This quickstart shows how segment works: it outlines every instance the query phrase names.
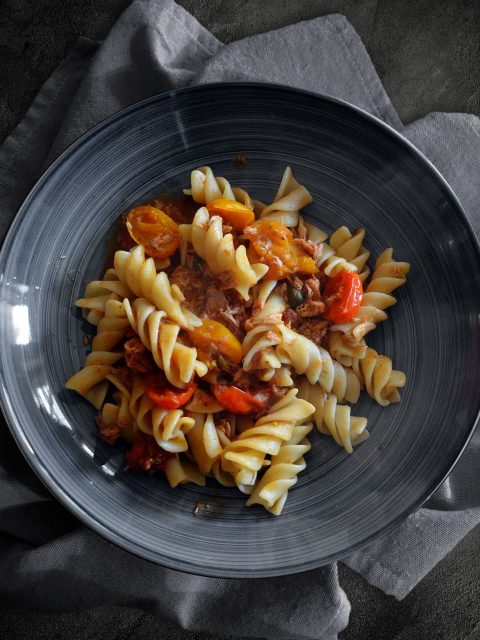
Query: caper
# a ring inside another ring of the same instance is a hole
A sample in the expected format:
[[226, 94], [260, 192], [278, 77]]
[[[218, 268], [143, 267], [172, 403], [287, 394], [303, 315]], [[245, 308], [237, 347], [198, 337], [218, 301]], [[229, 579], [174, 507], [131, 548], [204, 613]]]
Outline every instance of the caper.
[[224, 358], [223, 356], [219, 355], [217, 359], [217, 362], [219, 369], [227, 373], [230, 373], [235, 372], [236, 368], [233, 364]]
[[289, 305], [294, 309], [303, 304], [304, 300], [303, 299], [302, 291], [289, 284], [287, 288], [287, 297]]

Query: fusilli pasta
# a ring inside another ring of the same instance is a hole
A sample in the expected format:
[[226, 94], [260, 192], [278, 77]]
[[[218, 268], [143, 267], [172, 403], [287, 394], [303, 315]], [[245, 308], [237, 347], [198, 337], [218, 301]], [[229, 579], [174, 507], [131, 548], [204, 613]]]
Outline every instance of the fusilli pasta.
[[178, 323], [180, 327], [189, 328], [200, 325], [201, 321], [191, 312], [182, 308], [181, 304], [184, 300], [184, 296], [178, 286], [170, 284], [167, 274], [162, 271], [157, 274], [154, 258], [146, 258], [143, 246], [139, 245], [133, 248], [130, 252], [122, 251], [116, 251], [114, 258], [114, 264], [116, 273], [120, 281], [129, 287], [135, 296], [145, 298], [156, 306], [158, 310], [164, 311], [171, 320]]
[[194, 201], [201, 204], [206, 204], [218, 198], [225, 198], [235, 200], [235, 195], [228, 181], [222, 177], [216, 177], [210, 167], [204, 166], [191, 172], [191, 188], [183, 190], [186, 195], [191, 195]]
[[339, 404], [336, 396], [332, 393], [327, 393], [318, 385], [310, 385], [303, 383], [299, 394], [313, 404], [315, 408], [314, 417], [316, 425], [319, 431], [324, 434], [332, 437], [338, 445], [343, 446], [348, 453], [353, 453], [353, 446], [362, 442], [368, 438], [369, 434], [366, 429], [367, 418], [352, 416], [350, 406]]
[[219, 215], [210, 217], [206, 208], [200, 208], [194, 217], [191, 234], [193, 246], [197, 254], [205, 260], [211, 270], [215, 275], [228, 274], [233, 278], [233, 286], [245, 300], [249, 300], [249, 289], [259, 281], [268, 271], [268, 266], [261, 264], [250, 264], [244, 244], [235, 249], [232, 234], [223, 235], [222, 219]]
[[353, 367], [356, 373], [365, 385], [368, 394], [382, 406], [386, 406], [400, 401], [400, 397], [398, 389], [404, 387], [406, 382], [406, 377], [404, 373], [393, 369], [392, 363], [391, 359], [384, 355], [380, 355], [373, 349], [367, 348], [365, 358], [353, 362]]
[[222, 468], [232, 474], [238, 487], [245, 493], [251, 493], [255, 484], [259, 470], [265, 465], [267, 455], [274, 456], [278, 454], [282, 442], [290, 440], [294, 427], [308, 418], [314, 412], [314, 407], [308, 402], [296, 397], [298, 390], [292, 388], [285, 397], [272, 406], [268, 414], [258, 419], [253, 426], [240, 433], [237, 439], [227, 445], [222, 455]]
[[254, 504], [260, 504], [268, 511], [275, 515], [280, 515], [287, 499], [289, 489], [295, 485], [298, 479], [298, 474], [305, 469], [306, 463], [303, 456], [310, 450], [311, 445], [306, 436], [312, 429], [312, 423], [293, 427], [291, 438], [282, 444], [277, 455], [272, 457], [271, 464], [256, 485], [246, 504], [250, 506]]
[[357, 271], [362, 281], [365, 281], [370, 273], [370, 270], [367, 265], [367, 261], [370, 256], [370, 252], [362, 245], [365, 235], [365, 229], [358, 229], [353, 235], [346, 226], [342, 226], [333, 233], [330, 238], [330, 244], [338, 256], [345, 259], [351, 264], [357, 267]]
[[286, 167], [278, 190], [273, 202], [261, 211], [260, 217], [279, 221], [287, 227], [297, 227], [299, 220], [299, 210], [314, 200], [308, 190], [296, 180], [290, 167]]
[[131, 306], [128, 299], [124, 300], [123, 304], [131, 326], [138, 334], [142, 342], [151, 352], [157, 366], [165, 372], [167, 378], [174, 386], [181, 387], [192, 380], [195, 374], [201, 377], [207, 373], [208, 368], [205, 364], [197, 359], [197, 350], [192, 347], [188, 347], [178, 341], [180, 326], [162, 321], [167, 315], [164, 311], [160, 311], [153, 305], [143, 298], [136, 298]]
[[139, 429], [145, 434], [153, 437], [159, 446], [167, 452], [176, 453], [183, 452], [188, 449], [188, 445], [185, 436], [194, 426], [194, 419], [185, 415], [183, 411], [179, 409], [175, 410], [168, 410], [160, 408], [153, 400], [146, 395], [143, 395], [139, 403], [136, 418], [136, 423]]
[[120, 233], [113, 263], [99, 280], [90, 281], [75, 304], [96, 331], [83, 367], [65, 385], [87, 399], [99, 411], [96, 420], [100, 437], [110, 445], [120, 437], [127, 441], [126, 470], [154, 473], [162, 470], [171, 488], [188, 482], [203, 486], [208, 478], [249, 495], [246, 506], [259, 505], [276, 516], [282, 512], [289, 492], [306, 466], [305, 455], [311, 448], [307, 435], [314, 430], [328, 436], [348, 453], [368, 437], [367, 418], [352, 415], [350, 404], [356, 404], [363, 388], [382, 407], [400, 400], [399, 390], [406, 384], [405, 374], [393, 369], [391, 359], [368, 347], [364, 336], [387, 317], [386, 310], [396, 302], [394, 291], [405, 282], [410, 264], [394, 260], [392, 249], [386, 249], [378, 258], [370, 279], [364, 228], [352, 232], [342, 225], [330, 236], [300, 215], [301, 209], [313, 201], [310, 193], [287, 166], [274, 199], [267, 205], [251, 198], [248, 192], [216, 174], [205, 165], [191, 172], [187, 197], [154, 200], [131, 210], [122, 222], [135, 246]]

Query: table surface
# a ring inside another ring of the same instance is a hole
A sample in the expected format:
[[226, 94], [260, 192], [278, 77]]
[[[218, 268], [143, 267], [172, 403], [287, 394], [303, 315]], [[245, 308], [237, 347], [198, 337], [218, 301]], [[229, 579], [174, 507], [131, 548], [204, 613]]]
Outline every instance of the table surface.
[[[456, 111], [480, 114], [480, 2], [461, 0], [300, 0], [288, 3], [275, 0], [180, 0], [181, 4], [222, 41], [227, 42], [303, 20], [331, 13], [342, 13], [349, 19], [363, 40], [389, 96], [403, 121], [407, 123], [431, 111]], [[435, 640], [474, 640], [480, 638], [480, 527], [476, 527], [401, 603], [370, 585], [340, 563], [340, 580], [353, 606], [348, 629], [339, 636], [343, 640], [413, 640], [420, 637]], [[0, 57], [2, 65], [2, 91], [0, 97], [0, 141], [6, 136], [20, 120], [42, 84], [81, 35], [96, 39], [103, 37], [130, 0], [38, 0], [4, 0], [0, 5]], [[0, 605], [3, 635], [13, 640], [87, 639], [108, 640], [146, 640], [164, 638], [175, 640], [228, 640], [222, 637], [184, 631], [153, 614], [125, 607], [106, 607], [87, 612], [64, 614], [48, 614], [8, 609]]]

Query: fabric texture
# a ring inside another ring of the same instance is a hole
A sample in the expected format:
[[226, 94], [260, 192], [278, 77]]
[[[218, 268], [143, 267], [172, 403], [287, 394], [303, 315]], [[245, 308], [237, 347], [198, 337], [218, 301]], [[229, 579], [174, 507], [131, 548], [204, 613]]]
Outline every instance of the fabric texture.
[[[476, 232], [480, 233], [480, 182], [478, 178], [478, 158], [480, 154], [480, 120], [473, 115], [432, 113], [404, 128], [390, 101], [357, 34], [342, 15], [327, 16], [223, 45], [173, 0], [136, 0], [122, 15], [103, 44], [82, 39], [41, 90], [24, 119], [0, 149], [0, 233], [2, 237], [24, 197], [50, 162], [82, 133], [113, 112], [162, 91], [208, 82], [244, 80], [274, 82], [333, 95], [358, 105], [399, 130], [427, 155], [455, 190]], [[112, 604], [125, 604], [150, 609], [188, 629], [253, 637], [334, 640], [348, 622], [350, 606], [340, 585], [336, 565], [288, 577], [247, 581], [206, 578], [172, 571], [140, 559], [112, 545], [78, 523], [51, 496], [26, 465], [3, 424], [0, 435], [0, 573], [0, 596], [6, 604], [17, 605], [28, 602], [30, 607], [48, 611], [66, 611]], [[456, 468], [427, 504], [391, 533], [346, 559], [345, 563], [385, 592], [402, 599], [480, 520], [480, 488], [478, 465], [480, 438], [478, 430]]]

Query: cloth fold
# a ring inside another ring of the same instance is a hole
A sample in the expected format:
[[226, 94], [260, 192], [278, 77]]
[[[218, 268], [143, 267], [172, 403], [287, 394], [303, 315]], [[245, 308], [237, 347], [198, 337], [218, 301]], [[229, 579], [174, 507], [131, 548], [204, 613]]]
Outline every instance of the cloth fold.
[[[122, 14], [103, 44], [82, 39], [41, 90], [24, 119], [0, 148], [1, 233], [2, 238], [21, 202], [46, 166], [82, 133], [108, 115], [155, 93], [200, 83], [242, 80], [268, 81], [330, 94], [362, 107], [403, 133], [436, 165], [458, 195], [476, 232], [480, 233], [480, 185], [477, 160], [480, 155], [480, 120], [472, 115], [435, 113], [404, 127], [383, 88], [370, 59], [357, 34], [342, 15], [330, 15], [224, 45], [172, 0], [137, 0]], [[63, 611], [119, 603], [153, 610], [187, 629], [254, 637], [333, 640], [348, 622], [350, 605], [339, 583], [336, 565], [282, 578], [242, 581], [199, 577], [159, 567], [123, 551], [82, 526], [52, 498], [22, 460], [4, 424], [0, 430], [0, 564], [0, 596], [5, 603], [52, 611]], [[456, 468], [427, 504], [391, 533], [347, 558], [344, 562], [386, 593], [403, 598], [467, 532], [480, 522], [480, 499], [478, 461], [480, 436], [477, 432]]]

